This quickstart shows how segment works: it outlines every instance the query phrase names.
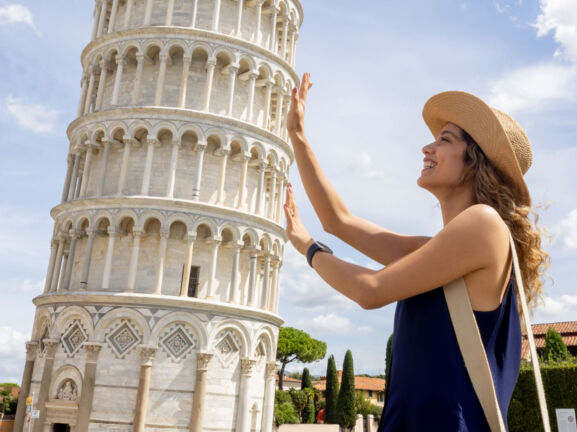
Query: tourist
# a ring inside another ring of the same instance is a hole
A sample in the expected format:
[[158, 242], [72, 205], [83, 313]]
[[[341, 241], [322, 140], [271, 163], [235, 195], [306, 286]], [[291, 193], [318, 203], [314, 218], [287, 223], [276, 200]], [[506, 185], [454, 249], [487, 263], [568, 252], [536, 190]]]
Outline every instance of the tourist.
[[[452, 325], [442, 287], [459, 278], [464, 278], [490, 366], [501, 412], [506, 424], [507, 409], [519, 371], [521, 354], [521, 333], [512, 273], [512, 254], [509, 241], [509, 231], [513, 236], [520, 261], [524, 290], [530, 306], [534, 306], [542, 291], [541, 272], [549, 257], [541, 248], [540, 234], [531, 219], [531, 199], [523, 177], [531, 163], [531, 146], [525, 133], [511, 117], [489, 107], [475, 96], [461, 92], [445, 92], [432, 97], [424, 106], [423, 116], [435, 140], [423, 147], [423, 168], [416, 183], [434, 195], [439, 202], [444, 228], [433, 237], [400, 235], [353, 215], [323, 173], [305, 136], [304, 123], [305, 104], [311, 84], [309, 74], [304, 74], [300, 89], [294, 89], [287, 125], [303, 185], [324, 229], [384, 266], [382, 270], [373, 270], [338, 259], [327, 246], [313, 240], [299, 217], [292, 188], [287, 188], [285, 208], [288, 238], [314, 269], [329, 285], [366, 309], [376, 309], [396, 301], [391, 377], [387, 385], [388, 396], [379, 431], [489, 431], [489, 426], [466, 369]], [[375, 200], [387, 200], [388, 191], [384, 188], [380, 196], [366, 197]]]

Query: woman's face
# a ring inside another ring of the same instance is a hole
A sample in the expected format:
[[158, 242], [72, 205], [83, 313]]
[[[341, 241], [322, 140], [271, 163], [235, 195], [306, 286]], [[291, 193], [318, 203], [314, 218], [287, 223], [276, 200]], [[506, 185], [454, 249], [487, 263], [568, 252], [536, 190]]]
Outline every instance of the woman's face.
[[425, 156], [423, 162], [423, 167], [421, 175], [417, 181], [418, 185], [431, 192], [438, 197], [445, 190], [450, 190], [463, 186], [463, 182], [465, 166], [465, 153], [467, 144], [463, 137], [462, 129], [451, 123], [447, 123], [440, 131], [435, 141], [423, 147], [422, 151]]

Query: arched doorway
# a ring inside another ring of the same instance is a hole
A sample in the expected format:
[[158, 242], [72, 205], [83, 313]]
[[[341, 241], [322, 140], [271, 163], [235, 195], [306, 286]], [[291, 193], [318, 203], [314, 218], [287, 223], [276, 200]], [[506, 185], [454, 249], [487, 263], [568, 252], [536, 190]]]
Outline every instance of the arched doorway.
[[54, 424], [53, 425], [53, 432], [70, 432], [70, 424], [56, 423]]

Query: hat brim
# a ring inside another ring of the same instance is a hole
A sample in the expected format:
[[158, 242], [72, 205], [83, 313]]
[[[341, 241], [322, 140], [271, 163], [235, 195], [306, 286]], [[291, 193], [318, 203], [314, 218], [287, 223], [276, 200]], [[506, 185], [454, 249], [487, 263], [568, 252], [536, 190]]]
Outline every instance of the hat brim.
[[529, 191], [523, 177], [523, 173], [515, 156], [513, 148], [501, 123], [491, 108], [480, 99], [468, 93], [456, 91], [448, 91], [433, 96], [426, 102], [422, 114], [425, 122], [435, 138], [447, 123], [455, 124], [468, 133], [476, 142], [493, 165], [510, 184], [518, 194], [523, 204], [530, 206], [531, 202]]

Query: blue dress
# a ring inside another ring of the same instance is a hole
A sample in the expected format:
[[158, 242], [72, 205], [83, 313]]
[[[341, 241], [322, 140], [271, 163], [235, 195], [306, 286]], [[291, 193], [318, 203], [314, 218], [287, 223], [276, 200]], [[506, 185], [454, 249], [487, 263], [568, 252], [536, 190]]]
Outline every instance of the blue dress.
[[[390, 381], [387, 385], [387, 399], [378, 432], [414, 432], [431, 431], [454, 432], [490, 432], [488, 424], [467, 372], [452, 325], [442, 287], [399, 302], [395, 314]], [[474, 311], [487, 355], [503, 417], [507, 423], [507, 410], [519, 373], [521, 354], [521, 329], [512, 276], [502, 302], [496, 310], [487, 312]]]

